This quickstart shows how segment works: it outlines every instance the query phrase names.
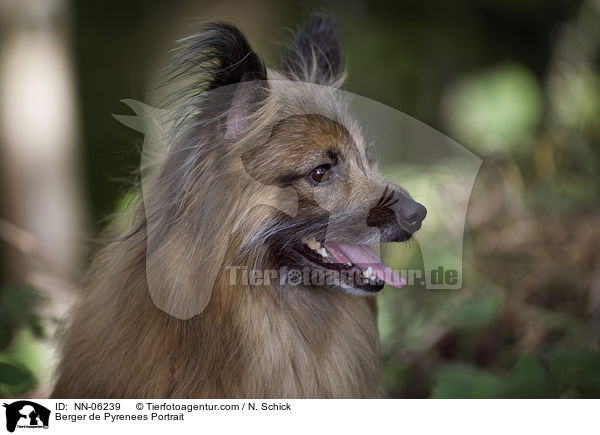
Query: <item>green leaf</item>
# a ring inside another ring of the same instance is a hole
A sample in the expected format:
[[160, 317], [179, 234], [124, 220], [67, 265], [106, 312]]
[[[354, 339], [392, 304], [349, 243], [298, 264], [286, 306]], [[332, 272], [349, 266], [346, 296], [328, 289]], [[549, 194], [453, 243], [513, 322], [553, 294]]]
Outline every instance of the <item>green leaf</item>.
[[543, 359], [549, 367], [549, 372], [556, 390], [556, 395], [563, 396], [576, 391], [580, 397], [600, 397], [600, 354], [598, 353], [580, 349], [568, 349], [564, 348], [544, 355]]
[[472, 329], [484, 327], [494, 321], [498, 315], [502, 307], [503, 301], [502, 296], [499, 292], [493, 291], [487, 291], [475, 295], [466, 300], [461, 303], [449, 313], [447, 319], [449, 324], [454, 327], [461, 329]]
[[541, 398], [548, 397], [547, 379], [545, 371], [538, 359], [531, 355], [521, 355], [516, 362], [507, 375], [503, 377], [504, 390], [502, 396], [506, 398]]
[[511, 369], [503, 374], [495, 374], [469, 367], [454, 366], [442, 368], [438, 373], [432, 395], [436, 398], [530, 398], [547, 397], [547, 382], [544, 370], [535, 357], [527, 355], [522, 355]]
[[9, 362], [0, 362], [0, 394], [3, 396], [12, 396], [22, 394], [34, 388], [38, 384], [33, 374], [25, 367]]
[[442, 369], [438, 372], [432, 394], [432, 398], [494, 398], [500, 396], [502, 389], [502, 384], [501, 379], [491, 374], [468, 367], [447, 367]]
[[542, 115], [543, 102], [541, 89], [532, 73], [520, 64], [511, 63], [498, 65], [493, 68], [468, 77], [453, 87], [449, 99], [448, 121], [451, 132], [455, 137], [482, 153], [503, 153], [522, 147], [524, 141], [533, 135]]
[[12, 284], [3, 286], [0, 292], [0, 321], [13, 323], [24, 319], [35, 314], [37, 308], [44, 299], [36, 289], [26, 284]]

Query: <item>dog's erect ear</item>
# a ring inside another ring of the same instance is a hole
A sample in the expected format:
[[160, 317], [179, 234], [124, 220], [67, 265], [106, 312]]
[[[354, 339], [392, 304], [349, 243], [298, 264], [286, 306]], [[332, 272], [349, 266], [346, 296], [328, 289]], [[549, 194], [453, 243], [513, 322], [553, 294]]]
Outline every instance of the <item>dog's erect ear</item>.
[[208, 89], [213, 89], [234, 84], [256, 80], [267, 80], [267, 75], [265, 66], [258, 56], [252, 49], [245, 37], [238, 28], [228, 23], [215, 23], [208, 26], [201, 44], [207, 60], [215, 62], [216, 68]]
[[254, 80], [267, 80], [266, 67], [250, 46], [246, 38], [238, 28], [231, 24], [223, 22], [206, 23], [200, 32], [182, 39], [168, 71], [170, 78], [187, 78], [196, 77], [197, 91], [203, 91]]
[[267, 77], [266, 67], [257, 54], [250, 46], [246, 38], [238, 28], [231, 24], [223, 22], [206, 23], [200, 32], [179, 41], [181, 45], [177, 50], [167, 76], [167, 80], [180, 79], [184, 80], [186, 85], [177, 97], [183, 97], [187, 108], [198, 106], [192, 112], [201, 113], [205, 119], [216, 119], [225, 114], [224, 130], [228, 136], [232, 136], [242, 128], [242, 120], [246, 119], [248, 114], [253, 113], [266, 97]]
[[332, 16], [324, 14], [313, 14], [309, 21], [304, 24], [297, 32], [287, 54], [283, 57], [282, 70], [291, 78], [318, 84], [327, 85], [335, 84], [340, 80], [341, 53], [338, 38], [337, 26], [335, 20]]

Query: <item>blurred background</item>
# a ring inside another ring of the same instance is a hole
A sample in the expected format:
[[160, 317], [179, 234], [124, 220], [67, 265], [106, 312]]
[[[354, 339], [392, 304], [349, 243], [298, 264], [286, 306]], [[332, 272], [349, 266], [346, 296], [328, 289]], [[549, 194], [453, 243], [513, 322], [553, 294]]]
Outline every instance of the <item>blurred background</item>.
[[[108, 0], [101, 2], [54, 0], [0, 0], [0, 397], [39, 397], [49, 394], [56, 354], [53, 336], [78, 290], [76, 285], [90, 259], [93, 241], [105, 224], [105, 216], [122, 208], [123, 195], [135, 179], [142, 136], [118, 123], [110, 114], [130, 112], [119, 100], [129, 98], [149, 102], [148, 85], [168, 59], [169, 52], [197, 18], [226, 19], [240, 26], [261, 56], [272, 66], [280, 56], [277, 47], [311, 11], [331, 11], [338, 19], [345, 63], [350, 73], [345, 89], [398, 109], [441, 131], [484, 159], [469, 205], [465, 232], [463, 289], [456, 291], [430, 291], [408, 287], [383, 292], [379, 299], [384, 384], [391, 397], [600, 397], [600, 74], [600, 1], [563, 0], [458, 0], [446, 2], [347, 0], [343, 1], [239, 0], [198, 1]], [[419, 263], [418, 246], [414, 248], [414, 265]]]

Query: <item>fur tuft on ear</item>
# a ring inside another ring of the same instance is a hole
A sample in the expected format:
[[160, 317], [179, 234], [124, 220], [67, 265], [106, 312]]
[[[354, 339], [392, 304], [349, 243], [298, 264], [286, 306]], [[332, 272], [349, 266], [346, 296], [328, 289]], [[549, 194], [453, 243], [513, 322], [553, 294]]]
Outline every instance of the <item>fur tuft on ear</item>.
[[255, 113], [267, 97], [267, 69], [257, 54], [250, 46], [246, 38], [238, 28], [227, 22], [210, 22], [202, 25], [202, 29], [191, 36], [181, 39], [170, 66], [166, 70], [165, 81], [169, 84], [178, 82], [184, 84], [173, 93], [169, 100], [164, 102], [167, 107], [174, 103], [181, 112], [180, 125], [196, 125], [200, 122], [218, 121], [219, 129], [225, 137], [232, 138], [242, 130], [249, 115]]
[[256, 80], [267, 80], [267, 73], [264, 64], [250, 46], [247, 40], [240, 30], [232, 24], [224, 22], [213, 22], [205, 25], [202, 31], [177, 41], [181, 44], [168, 71], [170, 79], [177, 78], [186, 78], [200, 72], [204, 73], [202, 90], [210, 90], [229, 85]]
[[282, 63], [282, 69], [290, 78], [324, 85], [336, 85], [344, 79], [340, 77], [341, 53], [338, 39], [337, 26], [334, 18], [328, 14], [315, 13], [297, 32], [287, 54], [285, 56]]

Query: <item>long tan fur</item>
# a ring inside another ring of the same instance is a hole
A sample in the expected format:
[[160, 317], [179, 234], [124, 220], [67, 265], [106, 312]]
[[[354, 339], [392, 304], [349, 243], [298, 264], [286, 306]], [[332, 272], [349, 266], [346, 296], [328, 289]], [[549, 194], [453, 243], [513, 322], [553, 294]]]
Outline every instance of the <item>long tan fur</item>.
[[[379, 342], [374, 299], [327, 286], [283, 285], [278, 282], [259, 285], [231, 285], [229, 265], [251, 269], [275, 269], [294, 252], [289, 246], [292, 240], [328, 224], [332, 235], [357, 243], [370, 243], [360, 228], [373, 204], [391, 184], [369, 167], [361, 134], [333, 89], [340, 84], [339, 55], [333, 22], [327, 17], [317, 16], [298, 33], [279, 72], [267, 71], [237, 29], [224, 23], [211, 25], [184, 44], [173, 71], [188, 80], [197, 76], [180, 114], [182, 128], [170, 153], [147, 183], [151, 187], [138, 197], [125, 216], [115, 219], [105, 236], [109, 241], [93, 259], [84, 294], [75, 309], [62, 338], [62, 351], [53, 398], [116, 398], [169, 397], [179, 398], [266, 397], [275, 398], [317, 398], [380, 397]], [[345, 175], [327, 187], [312, 187], [301, 174], [333, 153]], [[264, 203], [273, 203], [277, 191], [286, 191], [292, 188], [297, 202], [297, 218], [290, 218]], [[256, 82], [261, 84], [218, 94], [223, 86]], [[201, 97], [200, 92], [215, 89], [218, 97]], [[316, 203], [327, 204], [326, 224], [318, 223], [325, 210]]]

